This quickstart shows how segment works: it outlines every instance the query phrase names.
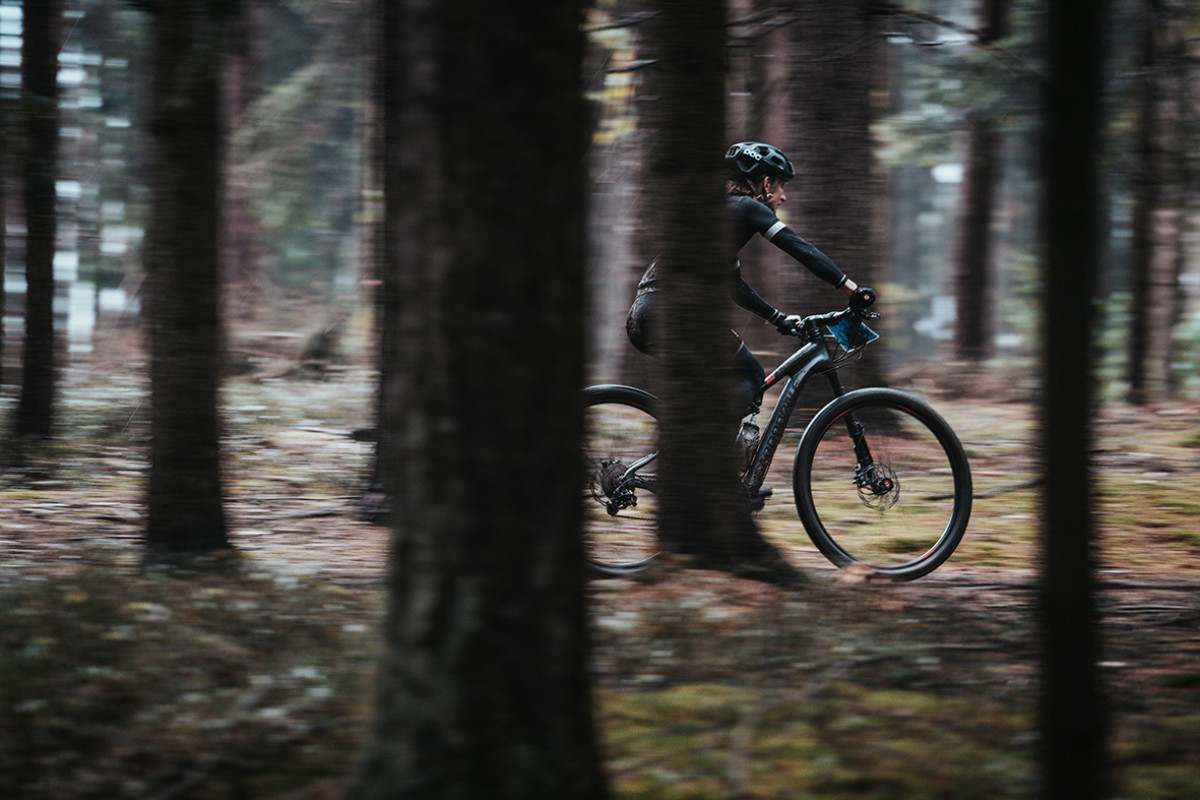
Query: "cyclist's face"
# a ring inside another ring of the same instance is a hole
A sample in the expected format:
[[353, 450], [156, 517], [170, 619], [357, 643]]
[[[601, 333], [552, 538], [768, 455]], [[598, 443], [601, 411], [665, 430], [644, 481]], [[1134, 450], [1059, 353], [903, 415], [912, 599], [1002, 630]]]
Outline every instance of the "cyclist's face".
[[772, 195], [766, 204], [771, 208], [772, 212], [778, 213], [778, 209], [786, 200], [786, 194], [784, 190], [785, 182], [777, 179], [768, 178], [764, 178], [764, 193]]

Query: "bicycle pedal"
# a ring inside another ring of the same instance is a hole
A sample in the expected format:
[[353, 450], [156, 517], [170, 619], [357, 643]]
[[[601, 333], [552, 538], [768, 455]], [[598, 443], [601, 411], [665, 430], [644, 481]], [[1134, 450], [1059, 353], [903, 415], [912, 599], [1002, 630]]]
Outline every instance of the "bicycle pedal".
[[750, 498], [750, 511], [759, 511], [764, 508], [766, 499], [773, 495], [773, 491], [771, 488], [764, 487], [760, 488], [756, 496]]

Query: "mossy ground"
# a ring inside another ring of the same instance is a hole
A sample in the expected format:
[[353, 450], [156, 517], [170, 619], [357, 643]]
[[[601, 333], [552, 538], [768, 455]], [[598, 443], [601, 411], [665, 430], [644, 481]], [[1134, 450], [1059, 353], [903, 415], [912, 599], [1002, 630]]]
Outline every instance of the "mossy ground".
[[[65, 386], [63, 434], [0, 479], [0, 796], [47, 800], [94, 798], [328, 798], [353, 765], [367, 727], [382, 611], [388, 532], [356, 517], [356, 500], [367, 479], [371, 446], [340, 435], [368, 418], [372, 388], [365, 372], [343, 370], [316, 379], [237, 379], [225, 389], [228, 511], [234, 553], [175, 565], [146, 562], [139, 542], [145, 427], [141, 380], [122, 373], [70, 375]], [[937, 402], [969, 448], [979, 496], [967, 538], [952, 560], [926, 579], [898, 586], [836, 572], [813, 553], [806, 586], [784, 589], [672, 564], [629, 580], [591, 584], [597, 717], [615, 796], [621, 798], [1032, 798], [1036, 784], [1037, 639], [1034, 608], [1038, 532], [1035, 438], [1028, 405], [945, 399]], [[1195, 475], [1200, 459], [1200, 409], [1107, 410], [1097, 426], [1096, 460], [1105, 651], [1102, 669], [1110, 704], [1114, 796], [1153, 800], [1200, 797], [1199, 548]], [[758, 518], [764, 528], [799, 525], [785, 489]], [[773, 483], [786, 487], [789, 456], [782, 456]]]

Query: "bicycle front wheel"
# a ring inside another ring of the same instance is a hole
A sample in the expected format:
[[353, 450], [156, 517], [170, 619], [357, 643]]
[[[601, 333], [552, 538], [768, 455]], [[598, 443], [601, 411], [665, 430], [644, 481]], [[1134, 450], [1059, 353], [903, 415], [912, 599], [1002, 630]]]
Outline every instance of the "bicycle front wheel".
[[959, 440], [945, 420], [923, 401], [893, 389], [871, 388], [854, 391], [835, 399], [815, 416], [801, 437], [793, 474], [796, 506], [807, 533], [822, 554], [839, 567], [860, 565], [894, 580], [910, 580], [926, 575], [950, 557], [964, 535], [971, 511], [972, 485], [967, 458]]
[[584, 427], [582, 447], [584, 470], [582, 532], [586, 558], [593, 573], [602, 576], [619, 576], [638, 572], [650, 564], [657, 554], [658, 510], [655, 473], [659, 439], [658, 424], [653, 412], [654, 397], [645, 391], [628, 386], [604, 385], [584, 389]]

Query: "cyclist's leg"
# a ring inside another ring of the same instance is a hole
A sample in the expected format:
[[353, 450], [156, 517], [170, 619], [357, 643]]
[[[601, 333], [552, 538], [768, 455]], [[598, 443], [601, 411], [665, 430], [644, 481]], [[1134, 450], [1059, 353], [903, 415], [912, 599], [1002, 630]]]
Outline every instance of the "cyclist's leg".
[[[739, 419], [758, 412], [762, 401], [761, 388], [765, 380], [765, 372], [761, 363], [735, 332], [731, 332], [736, 340], [736, 348], [733, 355], [735, 372], [737, 382], [735, 390]], [[756, 495], [750, 498], [751, 510], [762, 510], [766, 498], [771, 496], [772, 490], [766, 487], [761, 487]], [[753, 432], [753, 443], [744, 443], [749, 449], [743, 454], [747, 465], [757, 445], [757, 427], [752, 425]], [[738, 434], [741, 443], [744, 431]]]
[[761, 403], [760, 390], [765, 379], [765, 369], [736, 332], [730, 331], [736, 341], [733, 355], [736, 380], [735, 394], [739, 411], [739, 418], [758, 411]]
[[627, 336], [636, 349], [645, 354], [652, 355], [657, 343], [654, 333], [655, 326], [659, 324], [655, 310], [656, 303], [656, 292], [641, 292], [636, 297], [627, 314], [626, 325]]

